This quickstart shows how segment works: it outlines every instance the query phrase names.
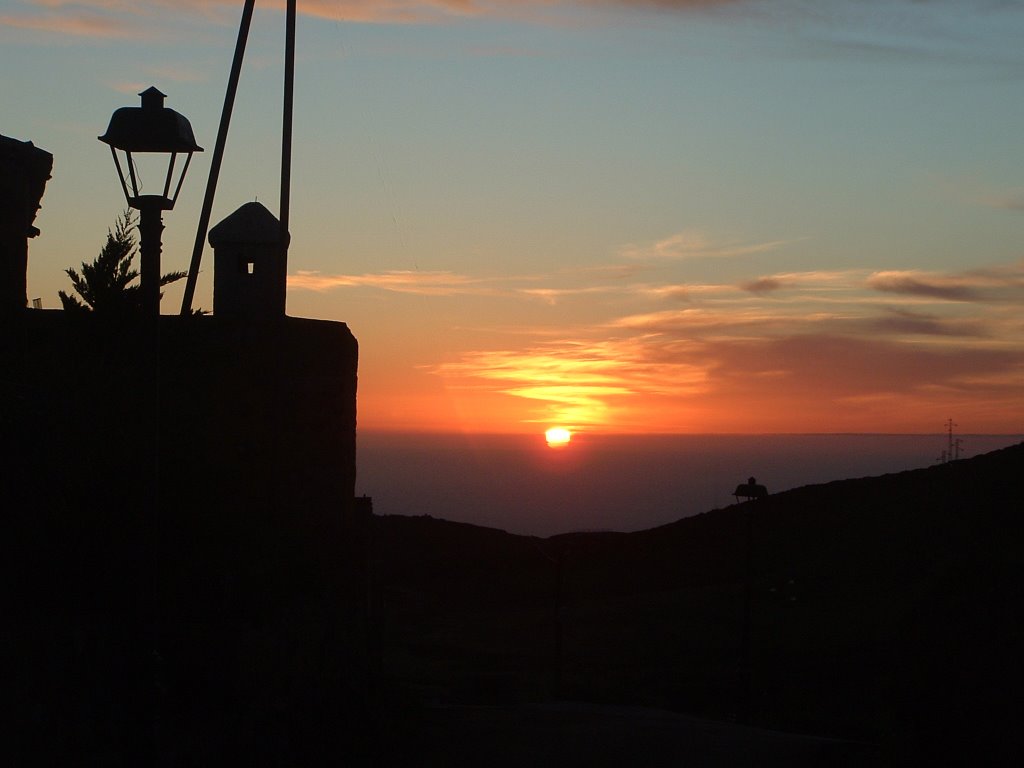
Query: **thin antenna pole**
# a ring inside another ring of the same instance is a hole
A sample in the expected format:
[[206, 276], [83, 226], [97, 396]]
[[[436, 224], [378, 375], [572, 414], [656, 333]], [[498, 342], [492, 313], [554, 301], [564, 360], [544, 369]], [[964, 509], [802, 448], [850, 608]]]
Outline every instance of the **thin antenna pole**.
[[246, 0], [243, 8], [235, 50], [220, 121], [216, 144], [212, 159], [207, 186], [192, 254], [181, 309], [182, 316], [191, 314], [195, 288], [211, 214], [239, 79], [250, 26], [254, 8], [255, 0]]
[[282, 141], [280, 210], [280, 246], [282, 251], [280, 289], [282, 293], [280, 297], [281, 314], [284, 314], [286, 298], [286, 285], [288, 270], [287, 263], [289, 240], [290, 191], [294, 89], [296, 14], [296, 0], [288, 0], [286, 22], [285, 69]]

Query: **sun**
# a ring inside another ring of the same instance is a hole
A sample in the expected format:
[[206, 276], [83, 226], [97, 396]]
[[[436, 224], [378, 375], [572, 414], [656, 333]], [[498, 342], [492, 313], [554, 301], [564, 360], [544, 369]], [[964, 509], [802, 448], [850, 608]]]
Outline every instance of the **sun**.
[[560, 427], [553, 427], [544, 432], [548, 447], [563, 447], [569, 444], [572, 434], [568, 429]]

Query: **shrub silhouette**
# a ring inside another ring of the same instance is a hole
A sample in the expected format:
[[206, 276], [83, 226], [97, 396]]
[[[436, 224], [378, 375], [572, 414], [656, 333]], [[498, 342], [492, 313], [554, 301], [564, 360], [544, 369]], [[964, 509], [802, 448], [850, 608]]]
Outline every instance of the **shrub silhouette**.
[[[141, 312], [141, 297], [139, 284], [135, 281], [140, 273], [132, 266], [137, 250], [133, 231], [136, 225], [131, 209], [126, 209], [117, 219], [112, 230], [108, 229], [107, 240], [96, 259], [90, 263], [81, 262], [81, 274], [72, 267], [64, 270], [71, 280], [75, 295], [59, 290], [59, 296], [64, 310], [78, 312], [94, 311], [106, 314], [124, 314]], [[160, 283], [161, 287], [186, 277], [186, 272], [171, 272], [161, 276]]]

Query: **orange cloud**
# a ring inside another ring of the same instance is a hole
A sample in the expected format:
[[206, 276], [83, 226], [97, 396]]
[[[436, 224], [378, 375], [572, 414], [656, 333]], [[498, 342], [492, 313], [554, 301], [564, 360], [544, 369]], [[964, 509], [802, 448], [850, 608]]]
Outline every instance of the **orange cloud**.
[[523, 350], [502, 350], [467, 353], [457, 362], [433, 366], [433, 371], [458, 386], [471, 387], [473, 382], [489, 382], [505, 395], [541, 403], [526, 409], [519, 421], [526, 423], [557, 423], [574, 429], [615, 425], [620, 429], [626, 426], [620, 404], [637, 396], [700, 391], [706, 374], [702, 369], [682, 360], [659, 359], [634, 339], [606, 339], [597, 341], [574, 340], [553, 341]]
[[[538, 403], [521, 411], [522, 423], [563, 423], [592, 430], [660, 432], [689, 431], [924, 431], [936, 429], [950, 409], [987, 431], [1017, 430], [1024, 419], [1024, 406], [1020, 399], [1024, 352], [987, 349], [938, 349], [929, 345], [813, 334], [755, 340], [693, 344], [681, 343], [659, 335], [586, 345], [573, 342], [515, 351], [468, 354], [460, 363], [441, 367], [436, 371], [445, 377], [486, 379], [500, 386], [503, 394]], [[995, 403], [1006, 408], [997, 419]]]
[[[479, 15], [482, 11], [478, 3], [471, 0], [372, 0], [368, 2], [356, 0], [301, 0], [298, 5], [301, 12], [308, 15], [322, 18], [356, 22], [393, 23], [429, 23], [439, 21], [446, 17]], [[285, 3], [278, 1], [277, 5], [282, 8]]]
[[395, 292], [439, 296], [447, 296], [463, 293], [487, 293], [488, 289], [481, 285], [482, 280], [444, 271], [423, 272], [417, 271], [391, 271], [374, 274], [353, 275], [335, 274], [325, 274], [309, 271], [300, 271], [288, 277], [288, 287], [301, 290], [325, 291], [341, 287], [368, 287]]
[[[298, 11], [305, 15], [327, 19], [363, 23], [428, 24], [454, 18], [480, 16], [517, 17], [526, 9], [542, 10], [564, 6], [614, 6], [669, 10], [699, 9], [734, 4], [738, 0], [298, 0]], [[67, 0], [25, 0], [24, 4], [46, 9], [46, 13], [30, 13], [0, 16], [0, 25], [81, 37], [112, 38], [137, 38], [143, 30], [122, 21], [125, 15], [180, 15], [184, 9], [225, 24], [240, 4], [235, 0]], [[280, 9], [285, 7], [285, 0], [272, 0], [271, 6]]]
[[[965, 377], [1019, 370], [1024, 361], [1024, 351], [989, 350], [971, 348], [943, 349], [921, 344], [907, 344], [874, 339], [808, 334], [751, 342], [723, 343], [710, 350], [715, 359], [713, 378], [720, 391], [742, 391], [780, 389], [791, 395], [795, 393], [832, 399], [844, 396], [860, 396], [872, 393], [905, 394], [936, 386], [962, 387]], [[758, 374], [773, 373], [775, 382], [769, 385]]]
[[896, 343], [878, 340], [812, 335], [717, 347], [706, 405], [718, 424], [737, 431], [933, 431], [950, 412], [980, 431], [1018, 430], [1024, 418], [1020, 397], [1020, 378], [1024, 356], [1018, 351], [936, 349], [928, 345]]
[[130, 94], [137, 94], [145, 90], [148, 86], [147, 84], [141, 81], [129, 81], [127, 82], [120, 82], [109, 84], [113, 89], [121, 93]]
[[[902, 430], [935, 429], [949, 409], [987, 421], [985, 429], [1003, 431], [1024, 408], [1024, 335], [1014, 303], [1002, 301], [1021, 289], [1023, 265], [1007, 265], [960, 274], [855, 270], [781, 272], [731, 284], [642, 283], [625, 280], [635, 272], [610, 269], [561, 270], [551, 274], [488, 279], [455, 273], [398, 271], [358, 275], [299, 274], [291, 278], [293, 289], [326, 290], [339, 286], [413, 293], [432, 296], [485, 295], [510, 301], [539, 298], [549, 303], [583, 301], [590, 324], [571, 327], [488, 328], [483, 318], [473, 334], [499, 333], [514, 341], [494, 348], [472, 348], [443, 363], [422, 368], [437, 376], [467, 430], [524, 429], [540, 423], [607, 431], [813, 431], [897, 429], [889, 420], [899, 417]], [[949, 301], [963, 287], [987, 301]], [[897, 291], [913, 299], [891, 306], [879, 298]], [[1006, 421], [990, 418], [998, 403], [1006, 406]], [[686, 305], [666, 308], [665, 301], [686, 301]]]
[[115, 82], [110, 84], [113, 89], [121, 93], [130, 94], [138, 94], [147, 88], [155, 79], [161, 82], [196, 82], [206, 80], [206, 75], [190, 69], [172, 66], [149, 68], [145, 70], [151, 78], [144, 80]]
[[[611, 327], [659, 333], [669, 332], [686, 334], [693, 337], [706, 335], [711, 332], [731, 334], [741, 333], [746, 329], [756, 329], [759, 335], [786, 322], [786, 315], [766, 308], [709, 308], [705, 307], [658, 311], [621, 317], [610, 322]], [[798, 310], [794, 315], [805, 320], [814, 317]]]
[[[28, 4], [48, 8], [79, 7], [84, 6], [121, 12], [136, 12], [140, 6], [146, 6], [147, 2], [136, 3], [126, 0], [24, 0], [24, 4]], [[159, 0], [154, 3], [159, 5]]]
[[[973, 421], [977, 430], [1020, 430], [1024, 420], [1024, 334], [1013, 304], [1002, 301], [950, 302], [949, 289], [966, 286], [981, 296], [1007, 298], [1020, 288], [1020, 265], [975, 270], [966, 274], [913, 273], [913, 282], [906, 282], [907, 273], [854, 270], [780, 273], [732, 285], [625, 284], [616, 288], [615, 308], [629, 300], [644, 310], [611, 318], [598, 325], [565, 329], [541, 343], [531, 340], [519, 348], [468, 351], [452, 362], [430, 368], [459, 396], [470, 400], [485, 392], [521, 402], [520, 408], [504, 407], [520, 424], [557, 423], [603, 431], [849, 431], [882, 430], [925, 431], [938, 428], [951, 411]], [[913, 306], [887, 306], [878, 302], [879, 286], [917, 293]], [[650, 301], [677, 297], [685, 291], [688, 304], [683, 308], [651, 308]], [[785, 286], [766, 295], [749, 289], [761, 280], [760, 285]]]
[[[860, 3], [849, 4], [855, 10], [808, 16], [797, 4], [778, 8], [767, 0], [299, 0], [298, 9], [301, 14], [326, 19], [359, 23], [432, 24], [460, 18], [487, 17], [519, 20], [543, 24], [566, 24], [566, 17], [560, 11], [573, 8], [620, 9], [662, 13], [707, 12], [736, 8], [755, 8], [758, 20], [795, 18], [812, 26], [850, 24], [854, 29], [868, 27], [889, 35], [892, 23], [882, 3], [863, 3], [872, 9], [867, 14], [860, 11]], [[231, 25], [237, 18], [239, 0], [49, 0], [22, 0], [23, 4], [48, 10], [51, 16], [30, 13], [0, 16], [0, 25], [39, 30], [60, 34], [104, 38], [139, 37], [140, 29], [127, 30], [116, 18], [127, 15], [159, 15], [170, 21], [181, 20], [184, 11], [190, 11], [206, 20]], [[837, 50], [871, 55], [936, 56], [933, 46], [908, 45], [905, 40], [868, 44], [829, 36], [826, 42]], [[981, 2], [963, 2], [963, 13], [975, 12]], [[928, 34], [928, 42], [933, 43], [933, 24], [918, 34]], [[271, 0], [270, 5], [279, 9], [285, 7], [285, 0]], [[902, 14], [898, 21], [906, 23]], [[892, 3], [898, 9], [902, 3]]]
[[[618, 6], [626, 8], [672, 10], [695, 10], [735, 4], [740, 0], [300, 0], [298, 6], [300, 11], [312, 16], [351, 21], [406, 23], [420, 23], [436, 21], [448, 17], [491, 15], [504, 16], [520, 13], [525, 7], [546, 8], [562, 6], [586, 6], [599, 7]], [[283, 0], [275, 0], [278, 6], [283, 7]]]
[[131, 24], [120, 18], [112, 16], [85, 12], [67, 13], [22, 14], [18, 15], [6, 14], [0, 16], [0, 25], [21, 29], [46, 32], [77, 37], [112, 39], [150, 37], [140, 25]]

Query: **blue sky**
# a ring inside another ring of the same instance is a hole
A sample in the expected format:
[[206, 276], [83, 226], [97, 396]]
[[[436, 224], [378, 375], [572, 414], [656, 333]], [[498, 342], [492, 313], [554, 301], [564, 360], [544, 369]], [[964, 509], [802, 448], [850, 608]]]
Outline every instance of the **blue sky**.
[[[555, 423], [590, 431], [938, 431], [949, 415], [974, 432], [1024, 429], [1024, 159], [1020, 150], [1024, 110], [1024, 6], [993, 1], [673, 2], [321, 2], [300, 3], [289, 313], [347, 321], [362, 343], [360, 419], [364, 428], [536, 432]], [[64, 269], [94, 256], [123, 202], [106, 149], [96, 140], [113, 111], [152, 83], [192, 122], [199, 142], [212, 151], [241, 2], [5, 0], [0, 6], [0, 55], [5, 109], [0, 132], [54, 152], [54, 171], [37, 222], [43, 234], [31, 243], [29, 292], [54, 308]], [[254, 198], [276, 211], [284, 14], [272, 3], [258, 3], [213, 222]], [[165, 217], [164, 267], [186, 268], [208, 170], [209, 152], [195, 160], [177, 209]], [[207, 252], [196, 303], [211, 307], [211, 259]], [[175, 312], [181, 292], [169, 291], [163, 311]]]

